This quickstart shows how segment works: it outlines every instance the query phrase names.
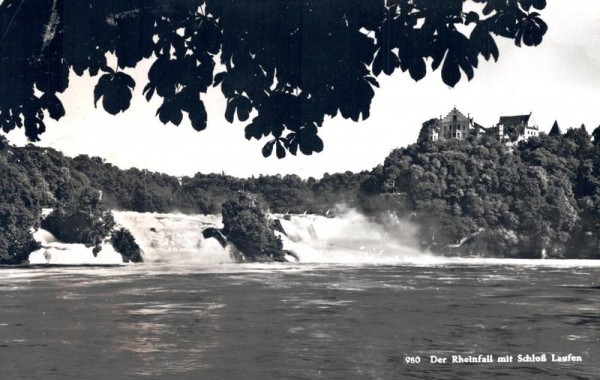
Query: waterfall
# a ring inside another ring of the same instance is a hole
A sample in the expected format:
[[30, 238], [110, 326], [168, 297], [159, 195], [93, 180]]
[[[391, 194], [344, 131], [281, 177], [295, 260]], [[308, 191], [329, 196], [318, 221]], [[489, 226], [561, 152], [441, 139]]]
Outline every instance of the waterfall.
[[95, 257], [91, 247], [86, 247], [82, 244], [70, 244], [61, 242], [56, 239], [53, 234], [43, 229], [40, 229], [34, 232], [34, 239], [40, 243], [42, 248], [35, 251], [30, 254], [29, 259], [30, 264], [83, 265], [117, 265], [122, 264], [122, 255], [115, 251], [111, 244], [107, 242], [102, 243], [102, 249]]
[[[408, 222], [402, 221], [390, 215], [381, 218], [376, 222], [353, 210], [349, 210], [342, 214], [334, 216], [300, 215], [271, 215], [280, 220], [287, 235], [276, 232], [281, 238], [285, 248], [298, 256], [301, 263], [340, 263], [344, 264], [363, 263], [400, 263], [427, 256], [416, 248], [416, 228]], [[208, 227], [222, 228], [221, 217], [217, 215], [190, 215], [175, 213], [142, 213], [127, 211], [112, 211], [118, 227], [125, 227], [132, 233], [143, 252], [143, 257], [146, 264], [158, 263], [170, 265], [194, 265], [232, 263], [235, 247], [229, 245], [224, 249], [216, 239], [204, 239], [201, 232]], [[30, 255], [30, 262], [34, 264], [121, 264], [121, 257], [112, 247], [107, 239], [102, 246], [102, 250], [97, 257], [93, 256], [91, 249], [79, 244], [67, 244], [59, 242], [47, 231], [38, 230], [35, 235], [44, 247]]]
[[[303, 215], [271, 215], [275, 219], [279, 219], [287, 235], [276, 232], [282, 239], [285, 248], [298, 256], [300, 263], [317, 264], [389, 264], [428, 265], [524, 265], [568, 267], [573, 266], [597, 266], [598, 260], [542, 260], [467, 258], [450, 258], [432, 255], [418, 249], [418, 228], [410, 222], [398, 218], [393, 214], [385, 214], [375, 218], [367, 217], [354, 210], [345, 210], [344, 213], [333, 216]], [[165, 214], [112, 211], [118, 227], [124, 227], [130, 230], [143, 251], [144, 265], [160, 264], [169, 267], [211, 267], [234, 262], [233, 255], [235, 248], [229, 245], [224, 249], [216, 239], [203, 239], [202, 230], [208, 227], [222, 228], [221, 217], [217, 215], [189, 215], [174, 213]], [[59, 241], [48, 231], [40, 229], [33, 234], [35, 238], [43, 247], [29, 256], [30, 264], [89, 265], [113, 265], [122, 264], [121, 255], [114, 250], [107, 238], [102, 245], [102, 251], [95, 257], [91, 249], [81, 244], [67, 244]]]

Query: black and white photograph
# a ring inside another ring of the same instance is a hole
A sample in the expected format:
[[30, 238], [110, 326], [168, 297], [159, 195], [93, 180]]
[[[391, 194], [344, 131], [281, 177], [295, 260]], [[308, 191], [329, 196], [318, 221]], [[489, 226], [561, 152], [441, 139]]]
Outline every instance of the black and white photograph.
[[425, 379], [600, 379], [600, 1], [583, 0], [0, 0], [0, 379]]

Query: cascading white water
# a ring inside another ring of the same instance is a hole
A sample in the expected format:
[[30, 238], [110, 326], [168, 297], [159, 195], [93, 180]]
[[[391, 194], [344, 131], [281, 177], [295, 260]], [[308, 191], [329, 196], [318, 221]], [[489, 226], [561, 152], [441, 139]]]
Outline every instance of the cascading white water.
[[82, 244], [71, 244], [60, 242], [49, 232], [43, 229], [40, 229], [34, 233], [34, 237], [43, 247], [29, 254], [29, 264], [45, 264], [68, 265], [117, 265], [122, 264], [122, 255], [115, 251], [111, 244], [107, 242], [102, 243], [102, 249], [95, 257], [91, 247], [86, 247]]
[[[347, 210], [342, 214], [332, 217], [312, 215], [273, 215], [273, 218], [280, 220], [287, 236], [280, 234], [285, 248], [297, 255], [301, 263], [399, 263], [429, 256], [417, 250], [415, 241], [416, 229], [413, 225], [393, 217], [381, 218], [377, 223], [353, 210]], [[208, 227], [222, 228], [221, 217], [217, 215], [189, 215], [173, 213], [167, 214], [112, 211], [118, 227], [125, 227], [132, 233], [142, 250], [145, 263], [161, 263], [171, 265], [193, 265], [231, 263], [233, 259], [232, 252], [236, 248], [229, 246], [224, 248], [214, 239], [203, 239], [202, 230]], [[29, 255], [32, 264], [119, 264], [123, 261], [120, 256], [106, 240], [103, 249], [97, 257], [93, 256], [91, 248], [87, 248], [80, 244], [65, 244], [57, 241], [47, 231], [39, 230], [36, 234], [37, 240], [41, 242], [44, 248]]]
[[342, 214], [332, 217], [326, 217], [314, 215], [298, 215], [278, 216], [287, 235], [282, 237], [285, 248], [291, 250], [299, 256], [301, 262], [316, 263], [397, 263], [411, 261], [428, 255], [418, 250], [416, 241], [417, 227], [410, 223], [399, 219], [393, 215], [383, 215], [377, 222], [354, 210], [347, 210]]
[[168, 214], [127, 212], [123, 211], [113, 211], [114, 218], [117, 223], [131, 231], [142, 251], [145, 262], [154, 262], [178, 264], [215, 264], [232, 262], [230, 247], [224, 248], [214, 239], [203, 239], [202, 230], [208, 227], [222, 228], [221, 217], [216, 215], [189, 215], [172, 213]]
[[[272, 215], [280, 220], [287, 236], [281, 235], [284, 247], [298, 255], [300, 263], [329, 264], [392, 264], [429, 265], [465, 264], [469, 265], [502, 264], [567, 267], [572, 266], [598, 266], [598, 260], [545, 260], [450, 258], [436, 256], [420, 251], [416, 239], [418, 232], [417, 227], [392, 215], [385, 215], [378, 218], [377, 222], [353, 210], [348, 210], [333, 217], [310, 215]], [[222, 228], [221, 217], [216, 215], [196, 215], [144, 213], [112, 211], [119, 226], [129, 229], [144, 252], [144, 260], [146, 264], [160, 263], [175, 267], [204, 267], [233, 262], [231, 247], [224, 248], [214, 239], [203, 239], [201, 231], [206, 227]], [[42, 248], [32, 253], [29, 258], [30, 264], [91, 265], [123, 264], [121, 255], [115, 251], [107, 239], [102, 245], [102, 251], [95, 257], [91, 249], [81, 244], [68, 244], [58, 241], [47, 231], [40, 229], [33, 236], [42, 244]]]
[[[348, 210], [343, 214], [332, 217], [312, 215], [272, 215], [280, 220], [287, 236], [280, 234], [285, 248], [298, 255], [300, 262], [313, 263], [390, 263], [411, 260], [424, 254], [416, 249], [415, 239], [416, 229], [413, 225], [390, 216], [377, 223], [353, 210]], [[221, 217], [216, 215], [197, 215], [120, 212], [113, 212], [116, 222], [131, 231], [144, 253], [145, 262], [190, 263], [202, 263], [211, 264], [232, 262], [231, 247], [223, 248], [215, 239], [203, 239], [201, 232], [204, 228], [211, 227], [222, 228]]]

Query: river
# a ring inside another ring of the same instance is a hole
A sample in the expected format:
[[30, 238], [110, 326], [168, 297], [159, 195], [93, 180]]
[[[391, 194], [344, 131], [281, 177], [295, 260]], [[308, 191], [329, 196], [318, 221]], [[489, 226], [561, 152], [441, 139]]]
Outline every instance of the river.
[[[374, 265], [316, 264], [232, 264], [182, 265], [148, 264], [113, 267], [37, 267], [0, 269], [0, 369], [2, 379], [158, 379], [463, 379], [468, 378], [591, 379], [600, 377], [600, 265], [587, 261], [447, 259], [423, 264]], [[451, 364], [452, 356], [492, 355], [494, 363]], [[517, 362], [517, 356], [546, 354], [547, 362]], [[551, 362], [551, 355], [581, 357], [582, 362]], [[446, 364], [430, 364], [431, 356], [448, 359]], [[497, 363], [498, 356], [513, 356], [513, 362]]]
[[[131, 230], [144, 252], [144, 264], [122, 265], [120, 256], [107, 244], [96, 258], [88, 247], [60, 243], [42, 229], [36, 233], [44, 248], [30, 255], [31, 267], [0, 269], [0, 379], [465, 379], [469, 378], [600, 379], [600, 261], [558, 260], [529, 260], [438, 257], [415, 248], [417, 231], [409, 222], [391, 218], [375, 222], [352, 210], [333, 218], [311, 215], [280, 216], [285, 231], [284, 246], [299, 255], [300, 262], [261, 264], [232, 263], [231, 252], [212, 239], [204, 240], [200, 231], [207, 226], [220, 227], [219, 216], [114, 212], [117, 222]], [[451, 363], [455, 360], [481, 361], [492, 354], [490, 363]], [[552, 361], [552, 355], [582, 360], [565, 362]], [[546, 361], [518, 361], [527, 358]]]

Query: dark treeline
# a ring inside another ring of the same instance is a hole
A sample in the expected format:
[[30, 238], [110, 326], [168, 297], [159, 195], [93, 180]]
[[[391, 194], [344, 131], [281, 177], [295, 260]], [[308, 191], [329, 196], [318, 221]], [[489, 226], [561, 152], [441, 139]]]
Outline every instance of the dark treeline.
[[361, 182], [371, 175], [367, 171], [356, 174], [351, 172], [326, 174], [320, 179], [311, 178], [304, 180], [296, 175], [265, 175], [244, 179], [234, 177], [224, 174], [197, 174], [192, 177], [176, 177], [144, 170], [134, 169], [122, 170], [112, 164], [104, 162], [101, 158], [82, 155], [73, 159], [71, 166], [88, 177], [95, 186], [102, 190], [105, 204], [112, 208], [142, 212], [166, 212], [177, 211], [187, 213], [215, 214], [221, 212], [222, 204], [233, 197], [239, 190], [259, 195], [268, 206], [271, 212], [280, 213], [324, 213], [341, 203], [356, 205], [358, 201], [359, 190]]
[[[381, 165], [369, 172], [326, 174], [320, 179], [302, 179], [296, 175], [264, 176], [242, 179], [222, 174], [201, 174], [180, 178], [138, 169], [122, 170], [96, 157], [81, 156], [69, 158], [52, 149], [29, 146], [16, 149], [0, 138], [0, 195], [0, 258], [3, 263], [20, 263], [37, 245], [30, 233], [42, 224], [57, 236], [66, 231], [68, 236], [60, 236], [61, 240], [83, 243], [98, 250], [102, 238], [112, 233], [112, 240], [119, 246], [137, 249], [125, 231], [113, 232], [114, 223], [108, 209], [117, 209], [150, 212], [221, 213], [223, 203], [234, 199], [239, 191], [252, 193], [274, 213], [324, 213], [342, 202], [371, 215], [393, 212], [420, 225], [422, 246], [436, 252], [445, 254], [511, 257], [555, 257], [600, 258], [600, 127], [590, 136], [583, 126], [565, 133], [555, 132], [508, 145], [487, 137], [467, 140], [423, 141], [392, 152]], [[54, 208], [54, 213], [41, 222], [42, 207]], [[83, 225], [71, 234], [68, 230], [69, 225]]]

